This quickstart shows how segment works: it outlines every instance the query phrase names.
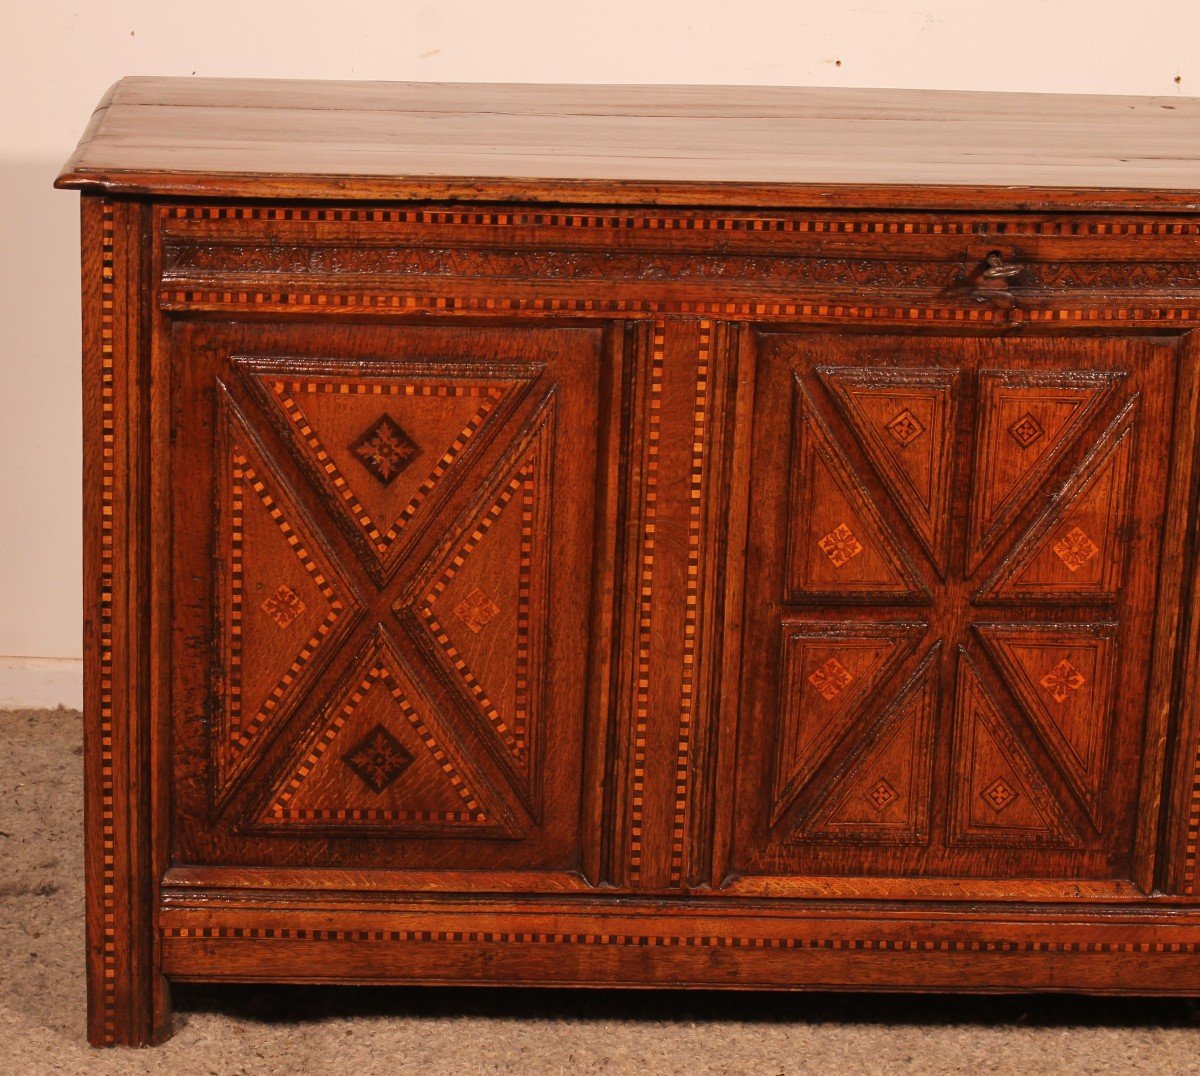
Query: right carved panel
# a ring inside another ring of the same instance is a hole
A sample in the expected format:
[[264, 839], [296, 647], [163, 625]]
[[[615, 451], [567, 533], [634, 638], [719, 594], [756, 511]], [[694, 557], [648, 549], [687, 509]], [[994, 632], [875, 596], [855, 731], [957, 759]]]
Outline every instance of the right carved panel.
[[769, 794], [756, 795], [752, 769], [742, 769], [731, 864], [738, 875], [775, 874], [774, 891], [786, 892], [788, 875], [956, 876], [986, 878], [1128, 878], [1140, 774], [1127, 761], [1140, 756], [1162, 514], [1169, 457], [1177, 342], [1084, 338], [1001, 340], [972, 336], [813, 336], [762, 337], [752, 464], [745, 720], [739, 758], [770, 760]]

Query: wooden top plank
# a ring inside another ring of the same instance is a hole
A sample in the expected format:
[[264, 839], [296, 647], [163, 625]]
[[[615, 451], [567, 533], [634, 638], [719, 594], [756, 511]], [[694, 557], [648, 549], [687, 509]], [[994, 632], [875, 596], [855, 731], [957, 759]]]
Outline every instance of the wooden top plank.
[[1200, 209], [1200, 99], [773, 87], [594, 86], [345, 82], [137, 77], [124, 79], [107, 94], [56, 185], [122, 194], [255, 198], [494, 201], [888, 208], [1189, 211]]

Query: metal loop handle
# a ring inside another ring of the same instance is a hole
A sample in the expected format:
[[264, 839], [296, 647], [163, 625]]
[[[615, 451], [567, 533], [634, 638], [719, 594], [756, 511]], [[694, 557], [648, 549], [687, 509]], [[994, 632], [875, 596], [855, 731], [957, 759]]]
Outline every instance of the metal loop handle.
[[998, 251], [992, 251], [986, 257], [986, 266], [981, 275], [987, 279], [1012, 279], [1022, 272], [1023, 266], [1016, 264], [1006, 264]]

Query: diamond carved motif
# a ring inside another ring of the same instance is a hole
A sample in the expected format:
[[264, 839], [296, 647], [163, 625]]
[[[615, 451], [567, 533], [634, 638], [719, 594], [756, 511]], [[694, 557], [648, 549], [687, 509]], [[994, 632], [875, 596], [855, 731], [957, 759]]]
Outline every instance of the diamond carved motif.
[[281, 584], [276, 591], [261, 603], [261, 607], [275, 622], [280, 629], [285, 629], [306, 610], [306, 604], [285, 584]]
[[387, 486], [421, 454], [421, 450], [390, 415], [383, 414], [349, 447], [363, 465], [382, 485]]
[[907, 446], [921, 436], [925, 428], [911, 411], [907, 407], [887, 424], [886, 428], [893, 438], [902, 446]]
[[1048, 690], [1057, 703], [1063, 703], [1072, 692], [1082, 687], [1086, 681], [1084, 676], [1065, 657], [1051, 671], [1041, 678], [1040, 684]]
[[881, 778], [865, 795], [868, 801], [878, 810], [882, 812], [898, 797], [898, 793], [886, 779]]
[[846, 563], [862, 552], [864, 548], [847, 525], [843, 523], [819, 540], [818, 544], [821, 550], [825, 553], [836, 568], [840, 568]]
[[374, 792], [380, 793], [395, 781], [414, 761], [410, 753], [382, 725], [376, 724], [360, 742], [342, 757], [347, 766]]
[[1033, 415], [1027, 412], [1009, 428], [1009, 433], [1019, 446], [1024, 449], [1029, 448], [1045, 436], [1045, 430]]
[[1017, 799], [1018, 793], [1002, 778], [994, 781], [982, 794], [984, 800], [990, 804], [997, 813], [1001, 812]]
[[475, 634], [479, 634], [483, 629], [500, 611], [500, 607], [493, 602], [481, 588], [475, 586], [454, 608], [455, 615]]
[[826, 700], [831, 700], [853, 681], [854, 677], [835, 657], [831, 657], [808, 677], [809, 682], [813, 684]]
[[1075, 527], [1062, 539], [1053, 546], [1053, 551], [1071, 572], [1076, 572], [1100, 552], [1099, 548], [1080, 527]]

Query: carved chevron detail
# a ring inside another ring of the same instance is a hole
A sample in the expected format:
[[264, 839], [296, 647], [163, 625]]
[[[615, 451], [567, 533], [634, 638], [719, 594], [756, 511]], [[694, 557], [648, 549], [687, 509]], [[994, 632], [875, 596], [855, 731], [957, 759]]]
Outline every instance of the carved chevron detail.
[[892, 601], [927, 602], [928, 594], [913, 565], [820, 416], [806, 390], [797, 382], [797, 417], [792, 496], [793, 515], [788, 552], [790, 591], [796, 600], [838, 602]]
[[945, 576], [948, 552], [951, 484], [956, 415], [957, 370], [875, 369], [817, 367], [817, 373], [827, 385], [876, 470], [941, 576]]
[[1127, 525], [1130, 507], [1138, 398], [1131, 398], [1102, 434], [1081, 464], [981, 587], [975, 600], [993, 602], [1018, 601], [1057, 602], [1114, 601], [1124, 575]]
[[335, 646], [359, 615], [359, 606], [350, 589], [333, 567], [335, 560], [271, 467], [236, 405], [219, 386], [218, 444], [223, 464], [220, 493], [220, 536], [226, 573], [221, 602], [222, 675], [221, 706], [213, 730], [213, 794], [219, 804], [225, 800], [295, 703], [311, 678], [314, 662]]
[[536, 763], [539, 751], [540, 688], [544, 667], [546, 580], [550, 555], [549, 465], [554, 433], [554, 399], [543, 406], [533, 432], [502, 467], [501, 477], [491, 482], [486, 496], [452, 529], [453, 539], [432, 557], [394, 608], [409, 614], [445, 672], [460, 691], [470, 713], [481, 720], [528, 806], [537, 812]]
[[929, 828], [934, 725], [937, 702], [937, 682], [941, 645], [936, 643], [901, 690], [864, 735], [855, 750], [815, 798], [815, 809], [790, 839], [875, 844], [923, 845], [929, 841]]
[[1050, 471], [1078, 440], [1091, 418], [1110, 397], [1123, 374], [1107, 371], [984, 371], [979, 374], [979, 409], [976, 434], [976, 456], [968, 548], [968, 567], [973, 571], [1011, 523], [1037, 493]]
[[952, 780], [951, 841], [956, 844], [996, 847], [1076, 847], [1080, 842], [1077, 834], [1011, 722], [984, 683], [966, 651], [960, 648], [959, 655]]

